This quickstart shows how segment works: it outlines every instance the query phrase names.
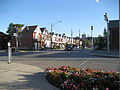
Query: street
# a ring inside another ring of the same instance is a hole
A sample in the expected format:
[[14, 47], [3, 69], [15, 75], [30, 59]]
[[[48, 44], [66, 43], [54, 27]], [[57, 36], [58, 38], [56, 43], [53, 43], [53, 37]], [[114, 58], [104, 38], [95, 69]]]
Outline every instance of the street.
[[[88, 50], [75, 50], [71, 51], [55, 50], [49, 51], [51, 50], [47, 50], [43, 51], [36, 52], [36, 51], [19, 52], [14, 52], [12, 57], [12, 62], [20, 63], [29, 65], [36, 66], [40, 68], [44, 69], [48, 67], [57, 67], [65, 65], [74, 66], [72, 67], [88, 68], [101, 70], [110, 71], [108, 70], [118, 71], [119, 67], [119, 58], [109, 58], [97, 56], [92, 56], [90, 51]], [[0, 62], [6, 62], [7, 64], [8, 60], [7, 52], [4, 52], [0, 53]]]

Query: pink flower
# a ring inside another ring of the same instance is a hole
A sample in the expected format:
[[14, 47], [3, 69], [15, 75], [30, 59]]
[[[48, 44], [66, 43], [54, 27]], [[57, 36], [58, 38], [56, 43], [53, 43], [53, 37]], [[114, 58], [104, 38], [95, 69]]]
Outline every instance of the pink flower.
[[[91, 80], [94, 84], [94, 80], [95, 81], [98, 79], [102, 81], [103, 82], [105, 82], [106, 81], [105, 76], [107, 77], [107, 75], [112, 76], [110, 77], [118, 76], [119, 72], [112, 71], [106, 72], [105, 72], [101, 70], [95, 70], [87, 68], [88, 69], [83, 68], [79, 69], [81, 68], [76, 68], [68, 66], [62, 66], [58, 68], [50, 67], [46, 68], [45, 71], [46, 76], [48, 79], [49, 80], [53, 81], [53, 80], [57, 82], [58, 80], [59, 82], [61, 87], [64, 89], [64, 88], [70, 90], [68, 89], [72, 90], [76, 90], [82, 88], [80, 87], [85, 87], [87, 82], [87, 81], [84, 81], [84, 79], [89, 79], [88, 81]], [[98, 90], [97, 86], [96, 86], [92, 89], [97, 90]], [[99, 77], [100, 77], [103, 76], [103, 79], [99, 79]], [[106, 87], [105, 90], [109, 90], [110, 89]], [[80, 82], [77, 81], [80, 80]]]
[[109, 88], [104, 89], [107, 90], [109, 90]]

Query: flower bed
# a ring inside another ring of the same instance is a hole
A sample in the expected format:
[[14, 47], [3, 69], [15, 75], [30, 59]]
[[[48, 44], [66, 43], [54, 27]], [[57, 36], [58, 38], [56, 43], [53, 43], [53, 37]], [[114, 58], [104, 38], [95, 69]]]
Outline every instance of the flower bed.
[[57, 87], [62, 89], [63, 90], [119, 90], [119, 72], [105, 72], [98, 70], [94, 70], [87, 68], [88, 69], [80, 68], [76, 68], [68, 66], [64, 66], [57, 68], [51, 67], [50, 69], [50, 67], [45, 69], [45, 73], [47, 81]]

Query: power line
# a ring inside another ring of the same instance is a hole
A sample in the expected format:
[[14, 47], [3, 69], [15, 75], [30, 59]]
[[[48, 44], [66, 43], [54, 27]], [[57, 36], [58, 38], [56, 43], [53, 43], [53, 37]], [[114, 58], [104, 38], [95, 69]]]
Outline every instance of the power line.
[[60, 31], [63, 30], [61, 31], [66, 31], [64, 29], [56, 27], [55, 25], [54, 28]]
[[11, 17], [16, 19], [17, 17], [17, 19], [25, 21], [25, 22], [34, 23], [33, 21], [27, 19], [22, 17], [9, 12], [5, 10], [0, 9], [0, 11], [8, 15], [9, 16], [13, 16]]

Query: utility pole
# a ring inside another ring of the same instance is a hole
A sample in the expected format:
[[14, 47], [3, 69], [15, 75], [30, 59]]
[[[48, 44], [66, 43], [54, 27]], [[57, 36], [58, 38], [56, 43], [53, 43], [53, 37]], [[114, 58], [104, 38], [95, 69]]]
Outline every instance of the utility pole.
[[110, 48], [109, 43], [110, 45], [109, 34], [110, 34], [109, 29], [109, 22], [107, 20], [107, 38], [108, 42], [107, 40], [108, 50], [108, 54], [110, 52]]
[[18, 42], [19, 44], [18, 39], [18, 27], [16, 27], [16, 35], [17, 33], [16, 38], [16, 46], [18, 50]]
[[52, 48], [52, 28], [53, 26], [51, 22], [51, 24], [51, 50]]
[[93, 29], [93, 26], [91, 26], [91, 48], [93, 48], [93, 31], [92, 33]]
[[73, 33], [71, 28], [71, 30], [71, 45], [72, 43], [72, 39]]
[[79, 30], [79, 49], [80, 47], [80, 28]]
[[61, 22], [63, 21], [58, 21], [53, 24], [51, 22], [51, 50], [52, 48], [52, 44], [53, 40], [52, 42], [52, 36], [53, 26], [60, 22]]
[[104, 18], [107, 23], [107, 51], [109, 54], [110, 50], [109, 43], [110, 45], [109, 38], [109, 22], [108, 17], [106, 12], [104, 15]]
[[18, 28], [19, 27], [15, 26], [14, 27], [16, 33], [14, 33], [14, 34], [16, 41], [16, 49], [18, 49]]

